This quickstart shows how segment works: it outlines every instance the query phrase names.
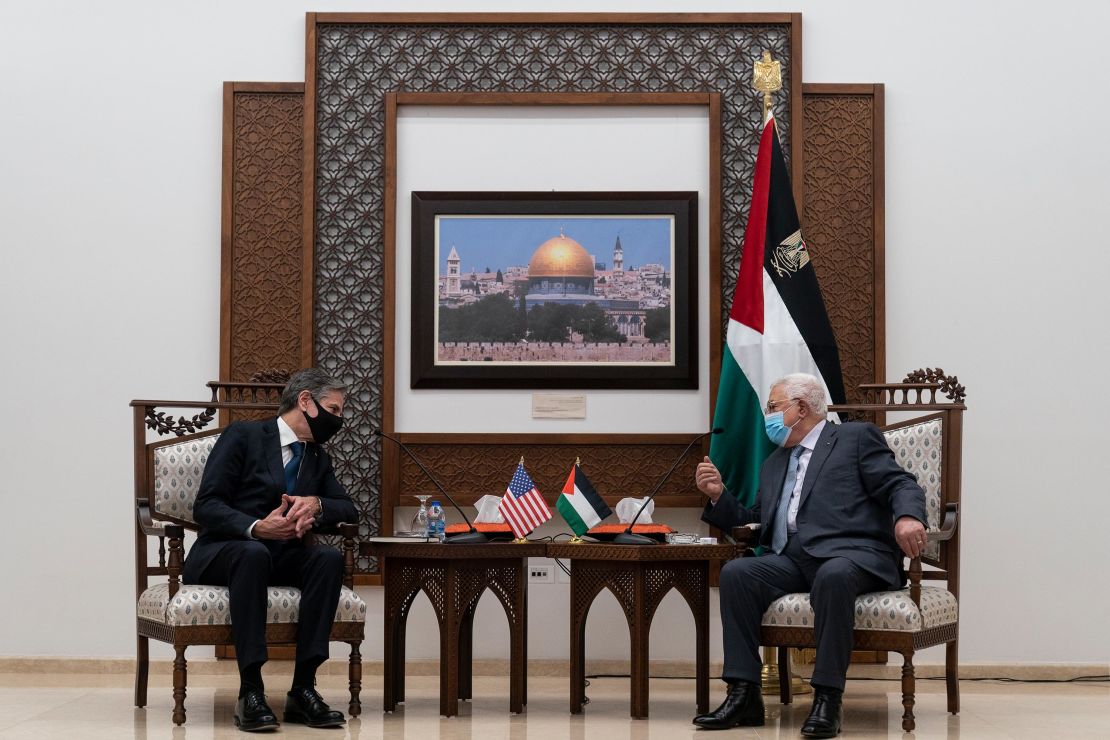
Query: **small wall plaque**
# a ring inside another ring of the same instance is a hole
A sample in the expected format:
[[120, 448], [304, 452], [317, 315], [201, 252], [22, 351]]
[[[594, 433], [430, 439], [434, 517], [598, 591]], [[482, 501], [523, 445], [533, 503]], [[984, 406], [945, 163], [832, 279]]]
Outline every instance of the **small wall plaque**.
[[579, 394], [532, 393], [532, 419], [586, 419], [586, 394]]

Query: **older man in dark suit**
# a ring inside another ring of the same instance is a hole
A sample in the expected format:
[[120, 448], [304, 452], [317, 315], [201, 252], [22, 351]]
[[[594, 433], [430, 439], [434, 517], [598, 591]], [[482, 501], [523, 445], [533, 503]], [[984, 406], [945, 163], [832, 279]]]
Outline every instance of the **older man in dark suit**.
[[828, 424], [825, 392], [819, 378], [797, 373], [776, 381], [769, 392], [765, 421], [767, 434], [780, 448], [769, 456], [761, 469], [758, 494], [752, 508], [744, 508], [724, 488], [719, 471], [707, 456], [696, 470], [696, 484], [710, 498], [702, 519], [726, 531], [737, 525], [760, 523], [759, 544], [765, 548], [763, 556], [733, 560], [724, 566], [719, 580], [725, 667], [723, 676], [730, 686], [724, 703], [714, 712], [696, 717], [693, 722], [706, 730], [765, 724], [760, 685], [759, 637], [762, 614], [773, 601], [791, 592], [809, 592], [814, 612], [817, 650], [812, 682], [815, 694], [812, 710], [802, 727], [802, 736], [814, 738], [834, 737], [841, 731], [842, 697], [851, 650], [855, 598], [862, 593], [900, 588], [904, 581], [902, 553], [915, 558], [925, 546], [925, 495], [913, 477], [899, 466], [877, 427], [864, 423]]
[[357, 521], [357, 511], [334, 475], [330, 459], [321, 445], [341, 428], [346, 389], [343, 383], [314, 368], [295, 373], [284, 390], [276, 419], [232, 423], [222, 432], [207, 461], [194, 507], [194, 516], [202, 529], [186, 560], [183, 573], [184, 583], [228, 586], [231, 618], [240, 675], [240, 690], [235, 715], [236, 724], [245, 731], [272, 730], [279, 725], [265, 698], [261, 669], [267, 658], [265, 635], [268, 585], [290, 585], [301, 590], [294, 677], [285, 705], [284, 721], [329, 728], [346, 722], [342, 713], [329, 708], [314, 688], [316, 669], [328, 658], [328, 640], [342, 585], [342, 553], [326, 545], [307, 545], [302, 538], [314, 528]]

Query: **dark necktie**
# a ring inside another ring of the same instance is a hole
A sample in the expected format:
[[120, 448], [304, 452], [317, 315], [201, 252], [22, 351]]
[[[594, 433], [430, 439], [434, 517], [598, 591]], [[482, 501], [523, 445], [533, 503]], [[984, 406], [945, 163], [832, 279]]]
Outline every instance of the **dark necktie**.
[[773, 524], [772, 551], [777, 554], [781, 554], [786, 545], [788, 537], [788, 513], [793, 491], [796, 484], [800, 457], [804, 449], [800, 444], [792, 450], [788, 464], [786, 477]]
[[292, 457], [289, 462], [285, 465], [284, 472], [285, 477], [286, 491], [291, 494], [295, 489], [299, 469], [303, 455], [305, 443], [297, 441], [290, 444], [292, 453]]

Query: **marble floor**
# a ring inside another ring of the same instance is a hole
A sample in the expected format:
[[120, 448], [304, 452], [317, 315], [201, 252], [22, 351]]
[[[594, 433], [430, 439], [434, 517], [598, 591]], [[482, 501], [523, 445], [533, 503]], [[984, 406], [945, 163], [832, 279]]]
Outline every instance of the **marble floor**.
[[[651, 721], [631, 720], [628, 715], [628, 679], [594, 679], [586, 692], [592, 701], [581, 716], [568, 714], [566, 678], [537, 677], [529, 680], [529, 705], [524, 716], [507, 714], [507, 677], [475, 677], [473, 701], [462, 705], [460, 717], [445, 719], [438, 717], [438, 677], [409, 676], [405, 708], [387, 716], [380, 711], [381, 677], [368, 675], [363, 690], [364, 714], [340, 730], [317, 730], [283, 725], [274, 737], [433, 740], [542, 740], [553, 737], [574, 740], [636, 740], [686, 738], [795, 738], [809, 707], [808, 695], [786, 708], [773, 699], [767, 701], [767, 726], [710, 734], [696, 731], [690, 723], [695, 690], [691, 680], [661, 679], [651, 681]], [[236, 683], [234, 676], [192, 675], [187, 700], [188, 723], [176, 729], [170, 719], [172, 700], [167, 676], [152, 676], [148, 708], [133, 708], [130, 675], [0, 674], [0, 735], [2, 739], [62, 738], [74, 740], [184, 738], [198, 739], [244, 737], [232, 725]], [[919, 681], [916, 733], [906, 736], [900, 731], [901, 699], [898, 681], [849, 681], [843, 738], [1051, 738], [1110, 738], [1110, 683], [1031, 684], [963, 681], [960, 716], [947, 715], [943, 681]], [[318, 688], [334, 706], [346, 709], [344, 678], [322, 675]], [[280, 717], [283, 681], [272, 677], [269, 696]], [[719, 685], [714, 687], [713, 704], [720, 700]]]

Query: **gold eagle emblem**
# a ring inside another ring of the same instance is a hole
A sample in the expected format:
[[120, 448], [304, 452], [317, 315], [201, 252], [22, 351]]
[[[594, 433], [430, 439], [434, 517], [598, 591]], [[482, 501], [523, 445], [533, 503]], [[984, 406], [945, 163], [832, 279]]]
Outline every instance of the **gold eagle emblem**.
[[772, 265], [775, 269], [779, 277], [785, 277], [797, 272], [810, 262], [810, 257], [805, 243], [799, 229], [787, 237], [776, 247], [772, 257]]

